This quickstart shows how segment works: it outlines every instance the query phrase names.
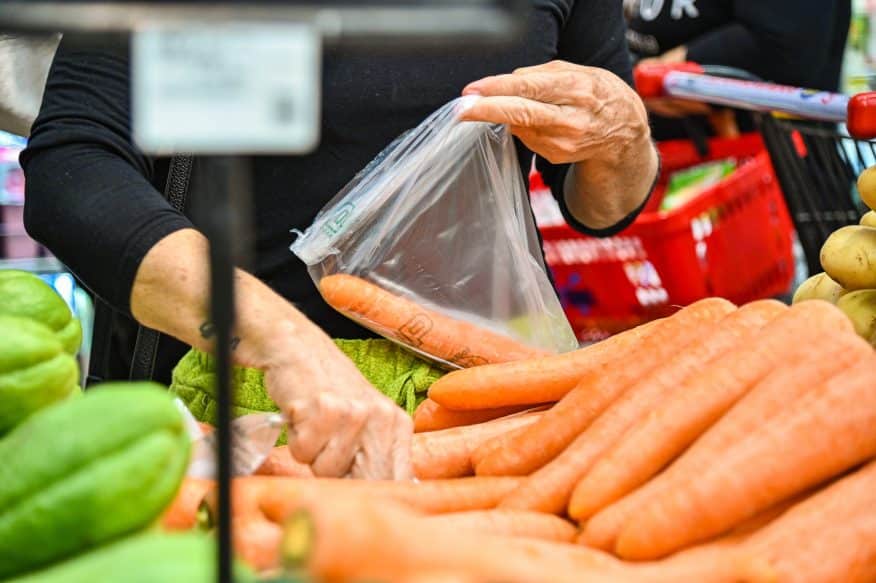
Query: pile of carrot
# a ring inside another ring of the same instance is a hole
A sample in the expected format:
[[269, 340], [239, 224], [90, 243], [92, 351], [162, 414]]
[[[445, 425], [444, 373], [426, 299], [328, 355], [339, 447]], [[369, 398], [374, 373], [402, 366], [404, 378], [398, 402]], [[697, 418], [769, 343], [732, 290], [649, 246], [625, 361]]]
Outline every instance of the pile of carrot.
[[[260, 472], [274, 475], [235, 480], [234, 509], [244, 527], [235, 537], [238, 552], [259, 569], [297, 568], [332, 581], [376, 580], [401, 583], [435, 581], [535, 583], [542, 581], [823, 583], [876, 581], [876, 381], [876, 351], [855, 333], [847, 317], [827, 301], [806, 301], [790, 307], [768, 299], [739, 307], [718, 298], [694, 303], [667, 317], [577, 351], [453, 371], [435, 383], [416, 415], [412, 457], [419, 483], [365, 482], [303, 478], [285, 448], [276, 450]], [[193, 480], [177, 500], [189, 512], [198, 496], [209, 509], [213, 491]], [[190, 524], [183, 517], [174, 516], [174, 525]]]

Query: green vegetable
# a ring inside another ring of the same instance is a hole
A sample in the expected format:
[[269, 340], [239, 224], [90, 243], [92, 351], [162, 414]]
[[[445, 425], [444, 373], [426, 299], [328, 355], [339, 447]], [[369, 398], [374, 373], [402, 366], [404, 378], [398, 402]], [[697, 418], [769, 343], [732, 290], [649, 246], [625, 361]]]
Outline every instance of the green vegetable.
[[0, 314], [0, 435], [4, 434], [33, 413], [72, 394], [76, 389], [79, 375], [78, 366], [74, 358], [66, 352], [56, 335], [47, 327], [30, 319]]
[[736, 164], [733, 159], [709, 162], [675, 172], [670, 176], [665, 194], [660, 207], [660, 211], [671, 211], [685, 204], [696, 197], [707, 189], [712, 187], [729, 175], [735, 170]]
[[47, 284], [39, 277], [32, 273], [16, 270], [0, 270], [0, 314], [19, 316], [35, 320], [45, 325], [58, 335], [65, 350], [71, 354], [75, 354], [81, 345], [82, 331], [79, 320], [75, 318], [64, 300]]
[[83, 396], [56, 404], [33, 415], [0, 440], [0, 578], [27, 572], [82, 552], [153, 524], [175, 495], [189, 461], [190, 440], [181, 414], [169, 392], [152, 383], [111, 383], [95, 387]]
[[[215, 579], [215, 553], [213, 540], [209, 535], [191, 533], [176, 534], [147, 533], [126, 538], [42, 570], [12, 580], [8, 583], [160, 583], [164, 582], [213, 583]], [[253, 574], [241, 564], [236, 564], [235, 582], [246, 583], [255, 581]]]
[[[367, 380], [411, 414], [419, 403], [424, 399], [429, 386], [442, 376], [444, 372], [393, 343], [382, 339], [362, 340], [335, 340], [336, 345], [355, 363]], [[212, 356], [193, 349], [183, 357], [173, 371], [171, 391], [180, 397], [199, 421], [216, 424], [215, 382], [215, 361]], [[267, 394], [264, 385], [263, 373], [259, 370], [235, 367], [232, 375], [234, 390], [232, 405], [232, 416], [240, 416], [257, 412], [278, 411], [277, 407]], [[278, 444], [285, 444], [285, 433], [278, 440]]]

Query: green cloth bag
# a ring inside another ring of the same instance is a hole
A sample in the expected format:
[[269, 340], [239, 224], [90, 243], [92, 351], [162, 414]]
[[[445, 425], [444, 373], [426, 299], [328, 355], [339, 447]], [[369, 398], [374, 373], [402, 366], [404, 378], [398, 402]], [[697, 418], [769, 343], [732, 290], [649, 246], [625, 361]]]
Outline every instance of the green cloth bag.
[[[382, 339], [348, 340], [336, 338], [335, 344], [354, 362], [365, 378], [379, 390], [412, 415], [417, 405], [425, 399], [428, 388], [443, 375], [444, 371], [423, 360], [388, 340]], [[178, 396], [187, 406], [195, 418], [202, 422], [215, 424], [217, 418], [215, 389], [216, 381], [215, 358], [211, 355], [192, 348], [173, 369], [170, 391]], [[279, 410], [265, 390], [262, 370], [234, 366], [232, 373], [232, 382], [234, 389], [231, 412], [233, 417], [262, 412], [275, 412]], [[285, 444], [286, 436], [284, 432], [277, 444]]]

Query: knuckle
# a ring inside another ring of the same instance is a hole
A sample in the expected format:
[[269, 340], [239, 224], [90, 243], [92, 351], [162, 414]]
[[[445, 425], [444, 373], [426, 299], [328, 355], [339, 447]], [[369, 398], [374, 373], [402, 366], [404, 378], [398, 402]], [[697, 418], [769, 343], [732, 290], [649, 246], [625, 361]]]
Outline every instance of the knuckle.
[[543, 157], [549, 162], [556, 165], [564, 163], [565, 161], [562, 155], [557, 151], [553, 149], [543, 153]]
[[348, 417], [350, 421], [356, 424], [360, 424], [366, 420], [369, 414], [369, 406], [358, 400], [351, 402], [348, 412]]
[[518, 93], [519, 95], [528, 99], [535, 99], [540, 93], [538, 82], [532, 78], [522, 77], [518, 87]]
[[382, 399], [377, 405], [377, 411], [382, 417], [390, 418], [396, 414], [399, 410], [397, 406], [392, 402], [387, 399], [385, 400]]
[[570, 157], [577, 153], [578, 148], [577, 145], [570, 140], [561, 140], [558, 145], [560, 155], [567, 157]]
[[403, 412], [399, 412], [399, 416], [397, 418], [397, 423], [400, 430], [407, 434], [413, 434], [414, 428], [414, 424], [413, 420], [410, 416]]
[[576, 71], [567, 71], [562, 73], [557, 83], [567, 88], [573, 88], [579, 86], [582, 82], [583, 75]]

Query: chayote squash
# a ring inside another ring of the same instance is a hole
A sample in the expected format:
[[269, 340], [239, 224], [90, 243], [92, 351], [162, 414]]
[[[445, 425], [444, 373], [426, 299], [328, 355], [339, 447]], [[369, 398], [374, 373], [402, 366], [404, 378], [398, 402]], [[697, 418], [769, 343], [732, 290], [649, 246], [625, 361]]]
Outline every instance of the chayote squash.
[[78, 366], [74, 358], [64, 350], [60, 341], [48, 327], [29, 319], [0, 314], [0, 437], [35, 412], [72, 394], [78, 385]]
[[[13, 579], [7, 583], [161, 583], [166, 582], [211, 583], [215, 581], [215, 549], [212, 537], [205, 534], [176, 534], [146, 533], [129, 537], [35, 572]], [[235, 571], [235, 583], [247, 583], [255, 581], [253, 574], [238, 562]]]
[[38, 276], [29, 272], [14, 270], [0, 270], [0, 314], [19, 316], [35, 320], [45, 325], [57, 335], [66, 351], [71, 354], [76, 354], [82, 342], [82, 331], [80, 322], [73, 315], [65, 301], [46, 283]]
[[151, 383], [112, 383], [94, 387], [81, 397], [53, 405], [31, 416], [0, 440], [0, 579], [34, 570], [152, 525], [173, 498], [189, 463], [190, 441], [182, 416], [171, 395], [159, 385]]

